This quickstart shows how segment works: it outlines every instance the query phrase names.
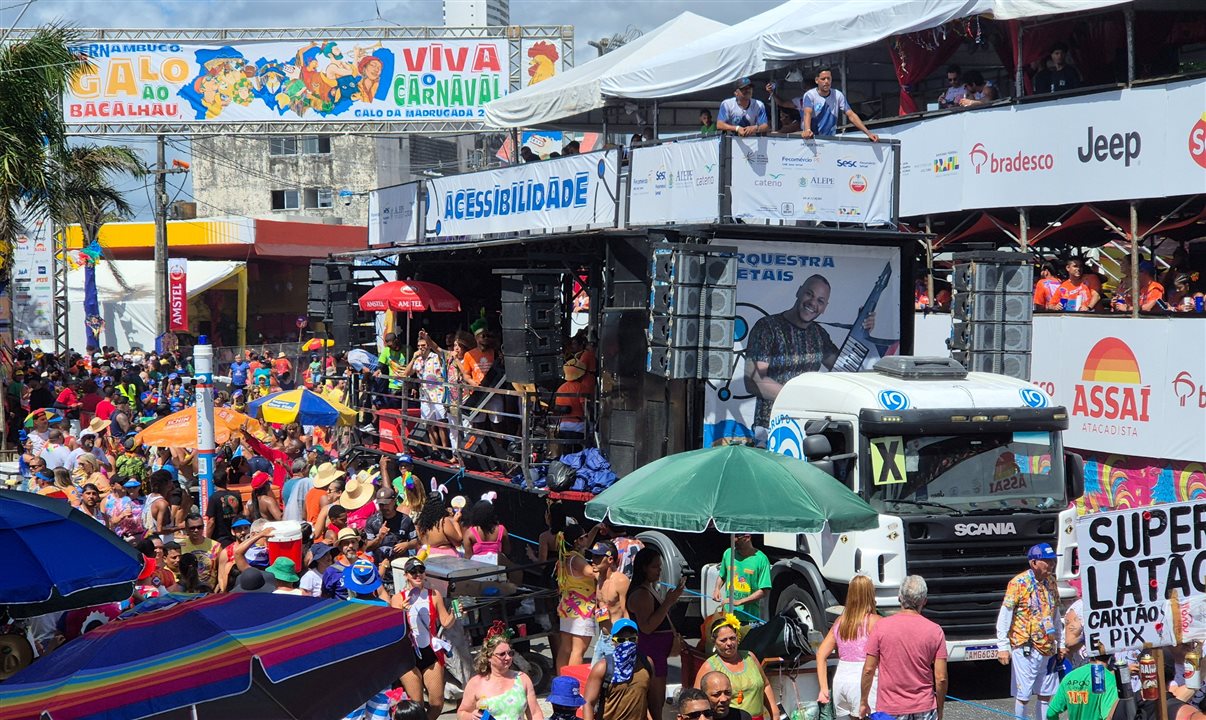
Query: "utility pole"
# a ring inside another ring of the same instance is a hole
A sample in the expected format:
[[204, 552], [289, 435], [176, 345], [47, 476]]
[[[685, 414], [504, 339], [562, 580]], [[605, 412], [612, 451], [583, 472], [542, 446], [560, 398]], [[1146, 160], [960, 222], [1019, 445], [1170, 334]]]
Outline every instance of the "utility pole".
[[155, 275], [155, 299], [157, 330], [157, 336], [165, 335], [168, 331], [169, 325], [167, 291], [168, 293], [168, 257], [167, 224], [168, 200], [166, 178], [167, 174], [186, 173], [189, 169], [189, 164], [175, 159], [169, 169], [166, 162], [166, 140], [163, 134], [157, 136], [156, 165], [150, 172], [155, 178], [155, 238], [154, 253]]

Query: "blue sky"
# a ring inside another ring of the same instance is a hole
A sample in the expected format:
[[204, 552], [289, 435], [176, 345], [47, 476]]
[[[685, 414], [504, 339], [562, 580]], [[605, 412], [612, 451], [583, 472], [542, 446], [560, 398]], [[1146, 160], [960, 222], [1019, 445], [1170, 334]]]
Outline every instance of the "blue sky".
[[[33, 0], [20, 20], [19, 27], [31, 27], [54, 22], [67, 23], [83, 28], [136, 28], [311, 27], [397, 25], [423, 26], [443, 24], [441, 0]], [[632, 27], [648, 31], [687, 10], [731, 25], [780, 4], [779, 0], [546, 0], [510, 0], [511, 24], [554, 24], [575, 26], [576, 64], [587, 62], [597, 54], [587, 41], [626, 32]], [[26, 0], [0, 0], [0, 33], [16, 22]], [[140, 219], [147, 217], [148, 196], [139, 183], [129, 188], [128, 199], [138, 210]], [[118, 139], [141, 150], [148, 163], [154, 161], [154, 140]], [[187, 197], [192, 188], [186, 184], [181, 197]], [[169, 161], [178, 154], [169, 148]], [[170, 176], [170, 182], [176, 183], [181, 176]]]

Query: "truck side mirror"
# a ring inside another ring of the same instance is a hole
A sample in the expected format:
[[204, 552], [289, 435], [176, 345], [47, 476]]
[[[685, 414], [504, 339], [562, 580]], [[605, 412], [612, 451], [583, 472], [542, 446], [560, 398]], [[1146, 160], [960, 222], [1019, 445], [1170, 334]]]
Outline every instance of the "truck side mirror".
[[1079, 454], [1068, 452], [1065, 455], [1066, 488], [1070, 501], [1080, 497], [1084, 494], [1084, 460]]
[[802, 444], [802, 452], [810, 461], [826, 457], [832, 453], [832, 448], [829, 440], [826, 436], [818, 434], [804, 436]]

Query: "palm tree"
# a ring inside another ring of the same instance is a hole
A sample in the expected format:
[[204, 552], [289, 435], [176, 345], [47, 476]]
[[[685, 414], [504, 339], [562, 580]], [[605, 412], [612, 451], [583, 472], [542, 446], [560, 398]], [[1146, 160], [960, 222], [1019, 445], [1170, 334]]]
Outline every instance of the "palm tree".
[[63, 192], [50, 160], [66, 146], [66, 130], [63, 120], [63, 96], [75, 74], [91, 68], [87, 58], [68, 49], [80, 40], [79, 32], [62, 26], [47, 26], [26, 39], [7, 43], [0, 48], [0, 275], [7, 276], [10, 268], [12, 247], [25, 222], [49, 217]]
[[[145, 174], [146, 170], [136, 151], [130, 147], [118, 145], [77, 144], [63, 149], [52, 160], [63, 189], [52, 209], [52, 214], [61, 225], [79, 224], [83, 235], [82, 242], [84, 249], [98, 242], [101, 227], [107, 222], [129, 218], [134, 210], [111, 182], [114, 174], [128, 174], [138, 178]], [[84, 306], [87, 347], [99, 347], [95, 331], [88, 321], [91, 317], [99, 315], [94, 263], [85, 265]]]

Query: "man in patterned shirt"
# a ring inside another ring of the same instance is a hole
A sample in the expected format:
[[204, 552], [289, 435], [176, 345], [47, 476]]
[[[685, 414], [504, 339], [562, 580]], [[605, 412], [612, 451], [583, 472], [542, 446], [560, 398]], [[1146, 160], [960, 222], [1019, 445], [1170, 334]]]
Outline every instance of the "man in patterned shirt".
[[1059, 684], [1058, 668], [1065, 649], [1062, 645], [1062, 637], [1059, 598], [1054, 576], [1056, 554], [1050, 544], [1042, 543], [1031, 547], [1028, 552], [1029, 569], [1014, 577], [1008, 584], [996, 624], [998, 659], [1003, 664], [1012, 666], [1011, 689], [1015, 700], [1014, 714], [1024, 718], [1032, 695], [1038, 695], [1035, 719], [1046, 719], [1048, 705]]
[[[838, 356], [839, 349], [830, 338], [829, 333], [816, 322], [828, 306], [831, 290], [830, 283], [822, 275], [814, 274], [806, 279], [797, 290], [794, 304], [785, 311], [761, 318], [753, 326], [746, 349], [745, 380], [747, 389], [757, 396], [754, 427], [768, 428], [773, 403], [785, 382], [805, 372], [831, 369]], [[870, 313], [864, 325], [868, 331], [874, 327], [874, 313]]]

